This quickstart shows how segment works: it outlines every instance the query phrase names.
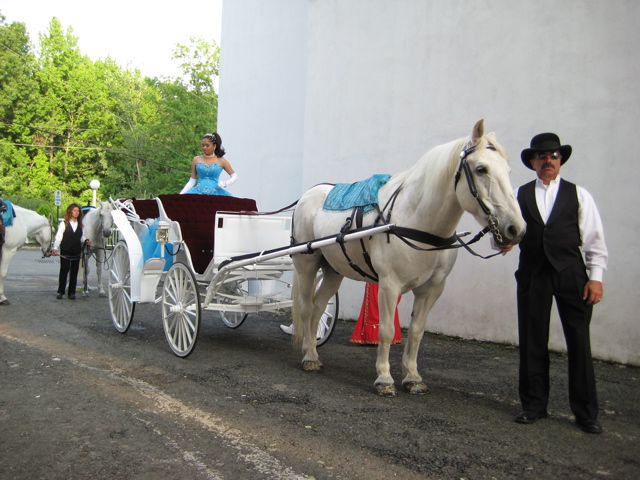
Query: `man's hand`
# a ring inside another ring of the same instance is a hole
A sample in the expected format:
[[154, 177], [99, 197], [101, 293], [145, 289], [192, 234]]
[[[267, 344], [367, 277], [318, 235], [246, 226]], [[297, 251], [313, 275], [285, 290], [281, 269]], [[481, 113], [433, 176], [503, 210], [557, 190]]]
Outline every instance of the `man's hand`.
[[583, 290], [583, 300], [585, 300], [588, 305], [594, 305], [598, 303], [602, 300], [603, 296], [603, 287], [602, 282], [598, 281], [590, 280], [586, 284]]
[[505, 254], [513, 249], [513, 245], [497, 245], [497, 246], [501, 251], [502, 249], [503, 254]]

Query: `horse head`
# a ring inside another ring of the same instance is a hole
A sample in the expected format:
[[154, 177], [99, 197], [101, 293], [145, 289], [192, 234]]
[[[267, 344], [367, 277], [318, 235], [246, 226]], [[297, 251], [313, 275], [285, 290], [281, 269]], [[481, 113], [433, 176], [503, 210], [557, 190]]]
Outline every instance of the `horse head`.
[[481, 118], [474, 126], [471, 137], [460, 149], [458, 171], [456, 175], [455, 188], [457, 198], [462, 208], [473, 215], [481, 225], [487, 225], [487, 230], [493, 234], [496, 243], [513, 245], [520, 241], [525, 232], [526, 226], [509, 179], [510, 169], [505, 149], [498, 143], [494, 132], [484, 135], [484, 122]]
[[47, 224], [35, 232], [34, 237], [40, 246], [41, 252], [42, 250], [43, 257], [50, 257], [52, 253], [52, 249], [54, 233], [53, 218], [51, 213], [48, 217], [49, 218], [45, 217]]
[[102, 229], [102, 234], [105, 239], [111, 236], [112, 232], [113, 219], [111, 213], [114, 209], [110, 202], [105, 203], [98, 201], [100, 205], [100, 218]]

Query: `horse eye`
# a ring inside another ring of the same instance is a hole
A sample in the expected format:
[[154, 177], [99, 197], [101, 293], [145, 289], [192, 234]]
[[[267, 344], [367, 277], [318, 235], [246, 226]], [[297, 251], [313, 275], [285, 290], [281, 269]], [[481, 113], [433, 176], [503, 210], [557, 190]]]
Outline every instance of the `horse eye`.
[[485, 166], [481, 165], [478, 165], [475, 170], [478, 175], [484, 175], [488, 173], [488, 172]]

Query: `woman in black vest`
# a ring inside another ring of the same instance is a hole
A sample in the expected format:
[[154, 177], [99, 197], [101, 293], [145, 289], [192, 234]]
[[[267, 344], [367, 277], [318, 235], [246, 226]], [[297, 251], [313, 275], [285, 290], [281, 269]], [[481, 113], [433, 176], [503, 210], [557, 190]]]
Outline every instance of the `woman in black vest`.
[[57, 299], [61, 299], [65, 292], [68, 277], [69, 281], [68, 288], [68, 299], [75, 299], [76, 287], [82, 248], [85, 239], [82, 228], [82, 214], [80, 208], [77, 203], [73, 203], [66, 209], [64, 220], [60, 224], [54, 240], [52, 255], [60, 255], [60, 262], [59, 285], [57, 293]]

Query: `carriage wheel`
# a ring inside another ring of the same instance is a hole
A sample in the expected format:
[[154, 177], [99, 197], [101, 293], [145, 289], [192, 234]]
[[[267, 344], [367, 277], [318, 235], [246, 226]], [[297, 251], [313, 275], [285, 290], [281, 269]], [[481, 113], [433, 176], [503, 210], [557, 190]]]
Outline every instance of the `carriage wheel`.
[[195, 346], [200, 324], [201, 313], [200, 300], [197, 284], [194, 273], [183, 263], [177, 262], [172, 265], [168, 271], [164, 282], [162, 298], [162, 311], [164, 331], [168, 342], [175, 355], [184, 358], [191, 354]]
[[233, 329], [238, 328], [245, 321], [248, 316], [248, 314], [241, 312], [234, 312], [226, 311], [228, 312], [219, 311], [221, 319], [226, 326]]
[[317, 347], [321, 346], [329, 340], [335, 329], [339, 311], [339, 297], [337, 291], [331, 299], [330, 299], [324, 312], [320, 320], [325, 326], [324, 334], [321, 338], [317, 339], [316, 345]]
[[[232, 329], [240, 327], [247, 318], [248, 314], [243, 312], [226, 311], [219, 311], [220, 318], [226, 326]], [[238, 283], [224, 283], [223, 288], [229, 293], [235, 296], [242, 297], [243, 293]], [[225, 296], [217, 296], [217, 303], [224, 304], [228, 304], [233, 303], [231, 299]]]
[[112, 320], [119, 333], [126, 333], [130, 326], [134, 314], [135, 304], [131, 299], [131, 279], [130, 274], [129, 251], [125, 241], [121, 241], [116, 244], [112, 253], [112, 267], [110, 270], [110, 276], [108, 288], [108, 293], [110, 309]]

